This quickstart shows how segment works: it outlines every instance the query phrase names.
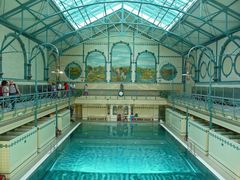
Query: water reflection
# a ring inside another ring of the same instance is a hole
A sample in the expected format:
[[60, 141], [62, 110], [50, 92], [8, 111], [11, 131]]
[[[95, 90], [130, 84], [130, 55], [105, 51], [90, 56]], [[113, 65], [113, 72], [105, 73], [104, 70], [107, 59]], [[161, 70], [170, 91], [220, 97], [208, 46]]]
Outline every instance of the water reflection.
[[159, 137], [159, 126], [157, 123], [153, 123], [133, 122], [123, 122], [121, 121], [119, 122], [104, 123], [84, 122], [81, 126], [83, 127], [78, 128], [77, 133], [73, 136], [81, 137], [85, 139], [93, 138], [93, 137], [97, 139], [108, 138], [118, 138], [123, 139], [127, 138], [131, 139], [135, 138], [140, 139], [158, 139]]
[[133, 131], [134, 125], [131, 123], [116, 122], [118, 123], [114, 124], [113, 124], [108, 127], [109, 129], [109, 135], [112, 136], [122, 137], [127, 136], [131, 136], [133, 135]]

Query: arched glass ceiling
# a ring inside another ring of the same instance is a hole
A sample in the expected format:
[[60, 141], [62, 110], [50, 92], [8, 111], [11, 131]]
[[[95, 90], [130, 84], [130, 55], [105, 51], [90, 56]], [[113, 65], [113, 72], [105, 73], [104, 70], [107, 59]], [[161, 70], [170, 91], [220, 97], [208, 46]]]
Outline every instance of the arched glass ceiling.
[[51, 43], [59, 48], [60, 54], [68, 50], [100, 35], [107, 37], [107, 31], [115, 31], [121, 33], [132, 31], [136, 34], [140, 34], [174, 51], [179, 54], [186, 54], [190, 48], [197, 44], [207, 45], [219, 39], [240, 31], [240, 15], [239, 10], [240, 4], [240, 0], [226, 0], [222, 1], [216, 0], [155, 0], [85, 0], [18, 0], [1, 0], [3, 6], [0, 5], [0, 24], [5, 26], [20, 34], [33, 40], [38, 43]]
[[95, 0], [53, 0], [68, 20], [74, 27], [75, 29], [79, 29], [89, 24], [94, 22], [103, 17], [113, 13], [121, 9], [123, 9], [132, 13], [163, 29], [166, 30], [170, 30], [179, 19], [183, 16], [182, 12], [186, 12], [197, 0], [151, 0], [153, 1], [145, 0], [141, 1], [141, 3], [132, 0], [126, 1], [117, 1], [109, 0], [111, 1], [101, 0], [103, 1]]

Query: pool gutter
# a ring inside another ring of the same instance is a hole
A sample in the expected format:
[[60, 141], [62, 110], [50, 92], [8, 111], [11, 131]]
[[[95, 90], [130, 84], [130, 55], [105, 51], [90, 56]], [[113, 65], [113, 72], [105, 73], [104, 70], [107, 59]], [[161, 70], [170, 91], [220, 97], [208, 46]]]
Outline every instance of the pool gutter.
[[61, 139], [43, 156], [32, 168], [28, 170], [26, 174], [22, 177], [21, 176], [20, 180], [26, 180], [40, 165], [53, 153], [55, 149], [59, 147], [69, 136], [81, 123], [80, 122], [76, 124], [75, 127], [74, 127]]
[[206, 161], [196, 154], [192, 152], [190, 148], [178, 137], [172, 132], [162, 123], [159, 124], [169, 133], [180, 143], [192, 154], [203, 164], [216, 176], [219, 180], [225, 180], [225, 178], [220, 175], [216, 170], [209, 165]]

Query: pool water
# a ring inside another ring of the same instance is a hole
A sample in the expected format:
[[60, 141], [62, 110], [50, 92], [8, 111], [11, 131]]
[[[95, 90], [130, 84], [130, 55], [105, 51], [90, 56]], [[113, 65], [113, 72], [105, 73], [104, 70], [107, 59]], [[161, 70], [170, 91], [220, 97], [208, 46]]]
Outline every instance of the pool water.
[[39, 168], [29, 179], [37, 179], [54, 180], [67, 179], [106, 180], [132, 180], [183, 179], [209, 179], [213, 180], [217, 178], [207, 169], [190, 153], [159, 125], [155, 123], [138, 123], [134, 124], [124, 123], [92, 123], [83, 123], [66, 141], [62, 147], [58, 148], [54, 154], [42, 165]]

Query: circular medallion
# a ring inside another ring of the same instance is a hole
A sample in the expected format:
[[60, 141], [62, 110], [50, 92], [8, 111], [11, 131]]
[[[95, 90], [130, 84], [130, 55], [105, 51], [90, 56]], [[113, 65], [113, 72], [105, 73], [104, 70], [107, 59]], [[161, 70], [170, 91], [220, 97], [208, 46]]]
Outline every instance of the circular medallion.
[[176, 78], [177, 72], [177, 70], [175, 66], [169, 63], [164, 65], [163, 65], [160, 70], [160, 74], [163, 79], [167, 81], [170, 81]]
[[70, 63], [66, 66], [64, 71], [67, 77], [72, 80], [78, 79], [80, 76], [82, 71], [80, 65], [74, 62], [73, 62], [71, 63]]
[[238, 53], [234, 61], [234, 65], [235, 73], [239, 75], [237, 76], [240, 76], [240, 53]]
[[222, 64], [222, 72], [225, 77], [227, 77], [231, 74], [232, 70], [233, 64], [231, 56], [228, 55], [224, 57]]
[[205, 78], [207, 73], [207, 66], [205, 62], [202, 62], [200, 68], [200, 74], [201, 78]]

